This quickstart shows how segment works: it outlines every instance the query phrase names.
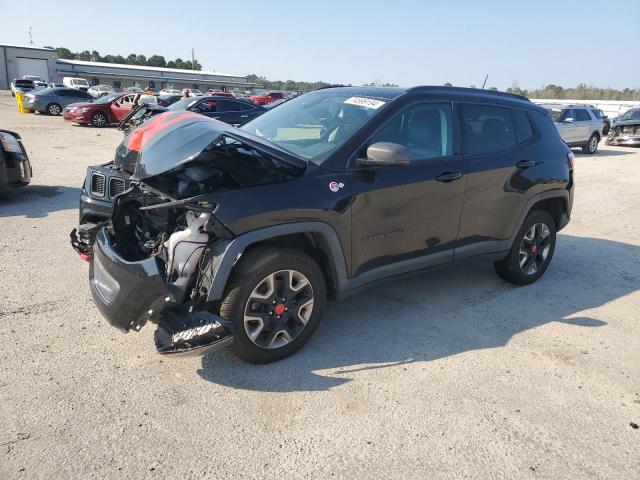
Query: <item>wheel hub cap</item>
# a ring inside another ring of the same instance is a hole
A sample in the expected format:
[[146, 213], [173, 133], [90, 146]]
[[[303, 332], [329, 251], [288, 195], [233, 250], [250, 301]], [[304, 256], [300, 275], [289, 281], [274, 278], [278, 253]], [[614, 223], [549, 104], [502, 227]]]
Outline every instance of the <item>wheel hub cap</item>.
[[549, 227], [541, 222], [532, 226], [525, 234], [522, 241], [519, 253], [519, 264], [523, 273], [527, 275], [532, 275], [538, 272], [540, 268], [544, 265], [547, 260], [551, 245], [551, 237]]
[[271, 349], [283, 347], [292, 341], [302, 332], [310, 318], [313, 310], [314, 294], [311, 284], [304, 274], [293, 270], [282, 270], [267, 276], [255, 287], [247, 300], [244, 315], [244, 323], [245, 331], [250, 340], [259, 347]]

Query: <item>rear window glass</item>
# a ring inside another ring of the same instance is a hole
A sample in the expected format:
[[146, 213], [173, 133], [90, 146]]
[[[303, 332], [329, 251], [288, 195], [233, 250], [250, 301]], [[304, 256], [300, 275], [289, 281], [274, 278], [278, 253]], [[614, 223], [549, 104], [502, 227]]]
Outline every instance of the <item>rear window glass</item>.
[[463, 139], [463, 153], [478, 154], [505, 151], [516, 145], [516, 135], [512, 117], [510, 112], [507, 108], [484, 105], [461, 104]]
[[517, 110], [512, 110], [513, 117], [515, 121], [518, 139], [519, 143], [525, 142], [534, 136], [534, 131], [531, 124], [531, 121], [527, 112], [523, 110], [519, 110], [515, 109]]
[[591, 117], [587, 111], [588, 110], [582, 109], [577, 109], [575, 110], [576, 114], [576, 120], [579, 121], [588, 121], [592, 120]]
[[33, 87], [34, 83], [32, 80], [16, 80], [14, 85], [17, 87]]

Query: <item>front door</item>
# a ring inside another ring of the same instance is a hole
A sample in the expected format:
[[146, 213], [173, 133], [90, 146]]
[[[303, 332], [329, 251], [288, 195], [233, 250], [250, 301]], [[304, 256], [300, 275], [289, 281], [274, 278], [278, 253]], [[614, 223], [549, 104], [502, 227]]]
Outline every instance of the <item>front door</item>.
[[113, 118], [113, 123], [119, 122], [129, 113], [135, 104], [135, 100], [136, 94], [129, 94], [121, 97], [115, 101], [111, 105], [111, 111]]
[[355, 193], [352, 208], [352, 274], [357, 275], [368, 272], [375, 278], [376, 271], [393, 269], [396, 264], [401, 272], [450, 261], [457, 236], [466, 179], [461, 160], [453, 156], [453, 113], [451, 102], [414, 104], [399, 112], [376, 132], [356, 156], [362, 159], [366, 154], [366, 147], [377, 142], [390, 142], [406, 146], [412, 162], [405, 166], [350, 167], [348, 178], [349, 186]]

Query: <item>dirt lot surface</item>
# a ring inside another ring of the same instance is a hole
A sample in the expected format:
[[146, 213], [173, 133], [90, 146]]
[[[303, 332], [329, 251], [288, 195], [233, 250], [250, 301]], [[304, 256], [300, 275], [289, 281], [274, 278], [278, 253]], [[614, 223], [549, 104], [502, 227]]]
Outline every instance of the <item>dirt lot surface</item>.
[[380, 286], [353, 299], [331, 305], [316, 335], [299, 354], [268, 366], [250, 366], [223, 350], [203, 358], [170, 359], [155, 353], [150, 325], [137, 334], [122, 334], [108, 325], [94, 307], [88, 290], [87, 267], [69, 247], [68, 232], [76, 225], [78, 197], [86, 166], [110, 160], [122, 135], [117, 130], [75, 126], [55, 117], [18, 113], [11, 96], [0, 92], [0, 126], [21, 133], [34, 168], [34, 182], [17, 197], [0, 204], [0, 478], [84, 479], [139, 478], [332, 478], [640, 479], [640, 428], [640, 418], [640, 150], [604, 146], [596, 156], [577, 154], [574, 219], [559, 237], [554, 260], [545, 276], [533, 286], [516, 288], [500, 280], [486, 261], [461, 264]]

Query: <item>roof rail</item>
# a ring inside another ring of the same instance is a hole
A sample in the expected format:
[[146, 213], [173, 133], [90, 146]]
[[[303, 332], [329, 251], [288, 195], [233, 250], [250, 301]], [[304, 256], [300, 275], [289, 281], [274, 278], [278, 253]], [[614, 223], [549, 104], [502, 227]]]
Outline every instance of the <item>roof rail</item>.
[[478, 93], [511, 98], [516, 98], [524, 101], [531, 102], [526, 96], [491, 90], [461, 87], [435, 86], [417, 86], [408, 89], [407, 92], [428, 90], [439, 91], [444, 91], [462, 93]]

